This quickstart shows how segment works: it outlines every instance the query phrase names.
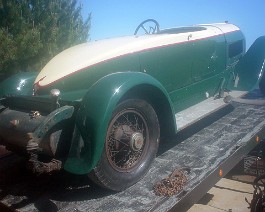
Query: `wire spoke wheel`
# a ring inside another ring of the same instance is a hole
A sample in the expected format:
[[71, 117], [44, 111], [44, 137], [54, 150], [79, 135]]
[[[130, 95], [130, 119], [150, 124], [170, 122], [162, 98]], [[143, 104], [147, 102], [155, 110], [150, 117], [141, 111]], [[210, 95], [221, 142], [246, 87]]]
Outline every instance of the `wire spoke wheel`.
[[105, 188], [117, 191], [123, 190], [139, 181], [148, 171], [155, 157], [158, 148], [160, 133], [160, 129], [157, 116], [152, 106], [147, 102], [143, 100], [133, 99], [123, 101], [116, 107], [109, 122], [106, 132], [105, 142], [101, 158], [98, 163], [89, 176], [97, 184]]
[[146, 122], [144, 117], [137, 111], [133, 109], [127, 109], [119, 113], [115, 116], [109, 126], [106, 138], [106, 144], [105, 146], [107, 155], [109, 162], [113, 168], [119, 171], [129, 171], [135, 167], [140, 162], [142, 157], [144, 156], [147, 144], [145, 144], [149, 142], [149, 130]]

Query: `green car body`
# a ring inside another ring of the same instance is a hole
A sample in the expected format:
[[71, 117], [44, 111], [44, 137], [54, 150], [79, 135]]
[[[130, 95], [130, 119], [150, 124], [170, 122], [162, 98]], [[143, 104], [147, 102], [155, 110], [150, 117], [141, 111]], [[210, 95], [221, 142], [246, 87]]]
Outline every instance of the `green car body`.
[[[31, 88], [20, 95], [19, 91], [14, 97], [4, 97], [1, 101], [2, 106], [0, 114], [0, 142], [12, 150], [29, 153], [33, 151], [62, 161], [64, 169], [75, 174], [86, 174], [93, 171], [102, 158], [108, 128], [112, 120], [115, 109], [120, 104], [128, 99], [143, 100], [153, 108], [160, 126], [159, 130], [161, 135], [166, 135], [177, 132], [176, 113], [201, 101], [211, 96], [217, 95], [227, 89], [249, 90], [260, 78], [265, 56], [264, 50], [265, 46], [264, 38], [257, 41], [256, 48], [253, 44], [252, 52], [246, 54], [245, 39], [239, 28], [230, 23], [201, 25], [164, 30], [148, 35], [124, 37], [86, 43], [68, 49], [53, 58], [36, 77], [34, 83], [28, 83]], [[1, 95], [7, 94], [10, 80], [1, 84]], [[57, 88], [60, 92], [60, 96], [51, 97], [50, 92]], [[245, 67], [244, 63], [252, 63], [254, 69], [250, 70]], [[132, 136], [138, 136], [141, 142], [145, 138], [136, 131]], [[121, 190], [127, 187], [118, 188], [105, 185], [102, 186], [115, 190]], [[18, 126], [21, 121], [30, 126], [25, 128]], [[21, 134], [26, 135], [24, 140], [18, 139]], [[254, 59], [253, 55], [259, 55], [258, 62]], [[235, 84], [236, 77], [240, 78], [239, 82]], [[64, 133], [66, 139], [61, 139]]]

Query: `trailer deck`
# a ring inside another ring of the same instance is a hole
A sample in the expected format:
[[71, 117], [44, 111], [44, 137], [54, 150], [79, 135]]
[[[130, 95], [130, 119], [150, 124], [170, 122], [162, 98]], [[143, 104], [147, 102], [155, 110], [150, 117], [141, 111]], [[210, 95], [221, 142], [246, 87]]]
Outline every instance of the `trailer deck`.
[[[239, 162], [249, 152], [255, 147], [262, 138], [265, 138], [265, 106], [235, 103], [222, 106], [209, 115], [203, 117], [184, 128], [171, 138], [166, 138], [162, 139], [158, 155], [149, 172], [140, 182], [122, 192], [117, 193], [104, 190], [90, 183], [86, 176], [75, 176], [62, 172], [51, 175], [40, 176], [36, 177], [25, 171], [23, 164], [15, 155], [10, 155], [0, 159], [0, 202], [10, 207], [19, 211], [177, 211], [186, 211], [195, 203], [217, 182]], [[157, 196], [154, 193], [153, 187], [156, 183], [169, 175], [176, 169], [183, 170], [187, 176], [188, 180], [181, 192], [171, 197]], [[259, 98], [259, 92], [255, 91], [247, 95], [247, 98]]]

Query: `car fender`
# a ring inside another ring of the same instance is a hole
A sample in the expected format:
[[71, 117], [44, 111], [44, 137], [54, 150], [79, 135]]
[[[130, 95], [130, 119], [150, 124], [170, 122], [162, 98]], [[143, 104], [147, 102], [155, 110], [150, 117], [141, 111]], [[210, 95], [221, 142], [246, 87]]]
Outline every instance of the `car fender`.
[[260, 79], [263, 74], [262, 71], [264, 65], [265, 55], [265, 36], [260, 36], [262, 37], [257, 38], [251, 46], [246, 53], [240, 60], [236, 66], [235, 68], [234, 85], [230, 86], [230, 88], [228, 89], [235, 90], [240, 90], [249, 91], [256, 87]]
[[78, 174], [85, 174], [91, 171], [95, 167], [99, 160], [104, 146], [105, 138], [109, 122], [113, 111], [119, 102], [125, 95], [129, 91], [135, 87], [143, 84], [152, 86], [161, 91], [168, 101], [170, 105], [173, 120], [175, 118], [171, 101], [164, 87], [155, 79], [149, 75], [139, 72], [123, 72], [121, 73], [116, 73], [105, 76], [94, 84], [87, 92], [82, 101], [80, 108], [77, 113], [76, 120], [76, 124], [73, 141], [69, 154], [64, 166], [64, 169], [70, 172]]
[[0, 98], [6, 95], [32, 95], [33, 89], [33, 84], [36, 77], [38, 73], [36, 72], [21, 72], [11, 76], [4, 80], [0, 83]]

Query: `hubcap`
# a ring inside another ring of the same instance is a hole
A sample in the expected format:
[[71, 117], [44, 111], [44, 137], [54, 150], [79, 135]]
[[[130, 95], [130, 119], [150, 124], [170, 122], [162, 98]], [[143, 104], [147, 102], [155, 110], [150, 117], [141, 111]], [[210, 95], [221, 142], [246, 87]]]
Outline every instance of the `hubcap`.
[[134, 151], [138, 151], [139, 150], [143, 147], [144, 141], [144, 139], [142, 133], [136, 132], [137, 133], [133, 133], [130, 140], [130, 146]]

